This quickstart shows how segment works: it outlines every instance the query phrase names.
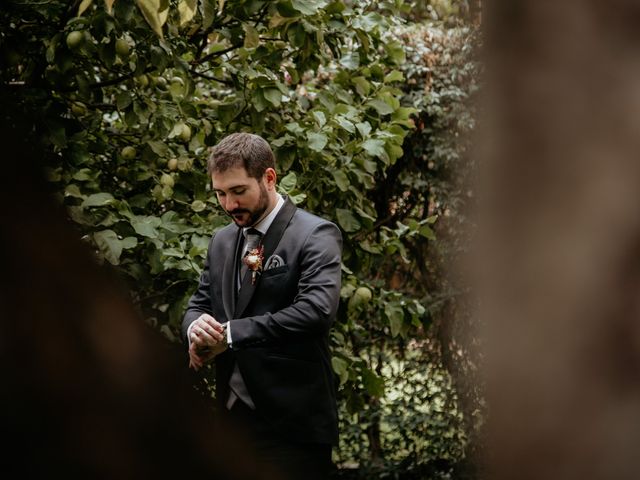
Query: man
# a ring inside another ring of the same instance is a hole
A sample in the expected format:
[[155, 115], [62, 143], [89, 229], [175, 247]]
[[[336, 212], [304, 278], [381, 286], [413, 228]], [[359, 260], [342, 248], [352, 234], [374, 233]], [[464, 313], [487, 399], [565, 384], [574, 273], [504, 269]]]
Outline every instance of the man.
[[213, 188], [222, 207], [233, 219], [233, 223], [218, 231], [211, 239], [205, 264], [198, 288], [190, 300], [183, 322], [183, 334], [189, 345], [190, 366], [197, 369], [215, 357], [216, 371], [216, 395], [224, 414], [247, 428], [254, 438], [254, 446], [264, 459], [286, 469], [290, 478], [326, 478], [331, 464], [331, 446], [337, 442], [337, 416], [334, 381], [328, 347], [328, 333], [337, 311], [341, 276], [341, 234], [336, 225], [297, 208], [289, 199], [277, 194], [273, 152], [268, 143], [256, 134], [237, 133], [225, 137], [213, 150], [208, 163]]

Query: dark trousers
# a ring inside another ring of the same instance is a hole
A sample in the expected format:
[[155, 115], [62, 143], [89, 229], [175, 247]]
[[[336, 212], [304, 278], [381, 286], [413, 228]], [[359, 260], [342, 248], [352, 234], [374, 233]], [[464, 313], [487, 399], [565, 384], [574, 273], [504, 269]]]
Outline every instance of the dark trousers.
[[253, 452], [258, 463], [264, 464], [267, 469], [277, 472], [277, 478], [284, 480], [327, 480], [332, 466], [331, 457], [331, 445], [314, 443], [294, 443], [275, 434], [270, 426], [262, 417], [237, 399], [231, 410], [225, 412], [227, 424], [236, 429], [248, 440], [247, 452]]

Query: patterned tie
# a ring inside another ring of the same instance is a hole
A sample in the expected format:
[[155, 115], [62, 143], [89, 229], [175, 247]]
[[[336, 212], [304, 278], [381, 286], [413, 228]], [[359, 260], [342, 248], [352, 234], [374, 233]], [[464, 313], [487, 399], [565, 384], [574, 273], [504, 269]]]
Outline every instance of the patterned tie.
[[[250, 408], [255, 410], [255, 406], [248, 391], [236, 361], [233, 369], [229, 384], [231, 391], [226, 406], [230, 410], [235, 402], [239, 399]], [[246, 239], [243, 257], [250, 251], [258, 247], [262, 236], [261, 232], [255, 229], [251, 228], [246, 231]], [[242, 285], [244, 277], [247, 273], [248, 269], [247, 265], [242, 260], [239, 271], [238, 288]]]
[[[243, 258], [250, 251], [258, 247], [262, 236], [261, 232], [253, 228], [251, 228], [246, 231], [246, 239], [244, 253], [242, 256]], [[242, 284], [248, 269], [247, 265], [241, 260], [240, 270], [239, 277], [239, 288]]]

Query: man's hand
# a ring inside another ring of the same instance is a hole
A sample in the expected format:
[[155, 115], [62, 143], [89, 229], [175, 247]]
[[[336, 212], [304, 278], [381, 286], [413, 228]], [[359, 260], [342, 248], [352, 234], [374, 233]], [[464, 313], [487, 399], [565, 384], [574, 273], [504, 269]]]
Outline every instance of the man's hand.
[[224, 327], [211, 316], [207, 314], [202, 314], [199, 318], [195, 320], [190, 328], [189, 338], [190, 342], [189, 351], [190, 367], [197, 370], [213, 358], [227, 349], [226, 334]]

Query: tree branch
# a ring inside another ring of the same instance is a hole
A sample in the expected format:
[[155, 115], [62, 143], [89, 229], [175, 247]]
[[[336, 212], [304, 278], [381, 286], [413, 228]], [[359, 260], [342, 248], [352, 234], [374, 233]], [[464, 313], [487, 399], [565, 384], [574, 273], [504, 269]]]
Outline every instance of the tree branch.
[[221, 56], [242, 46], [241, 44], [236, 44], [227, 48], [210, 54], [200, 59], [191, 62], [192, 65], [199, 65], [214, 58], [220, 57]]
[[189, 70], [189, 72], [198, 77], [208, 80], [217, 82], [227, 86], [232, 86], [234, 85], [232, 81], [228, 80], [221, 79], [211, 76], [206, 75], [203, 73], [199, 72], [194, 68], [193, 68]]

